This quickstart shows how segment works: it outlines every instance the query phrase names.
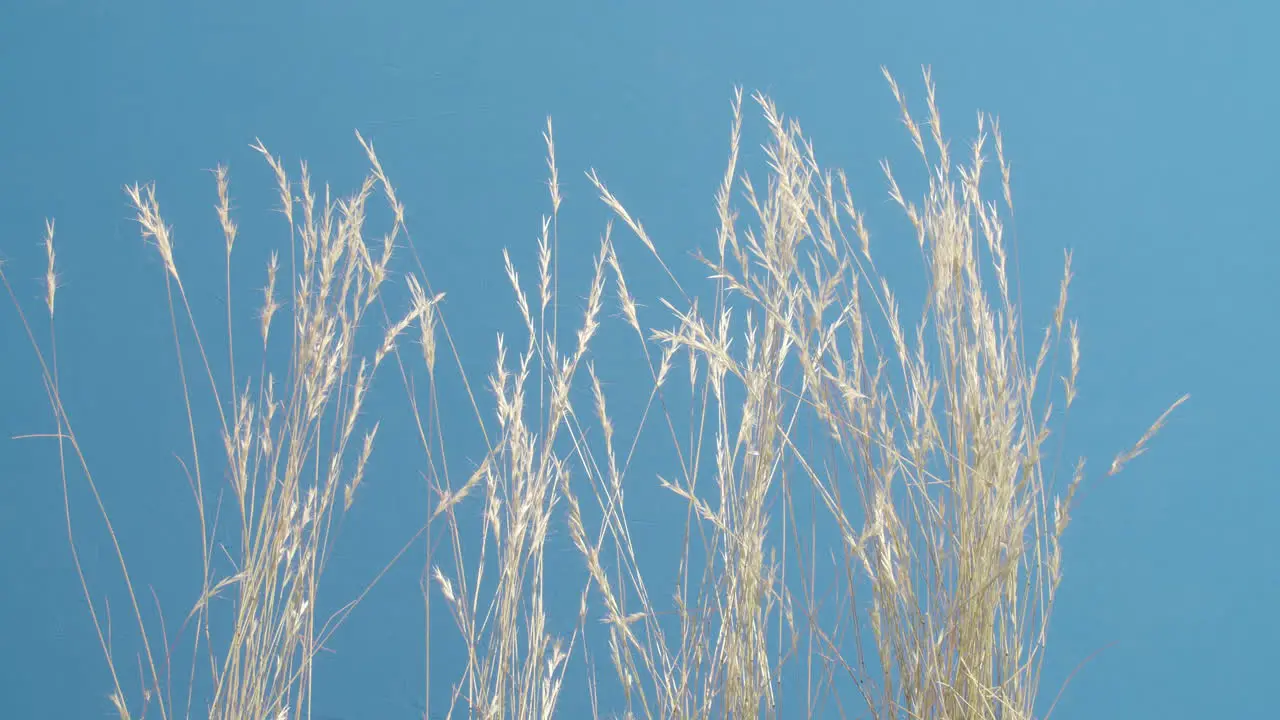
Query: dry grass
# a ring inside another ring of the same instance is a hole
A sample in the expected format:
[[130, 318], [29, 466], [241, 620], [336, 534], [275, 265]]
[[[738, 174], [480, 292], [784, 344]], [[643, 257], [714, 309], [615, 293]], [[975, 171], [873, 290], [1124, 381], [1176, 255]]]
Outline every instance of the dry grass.
[[[319, 206], [304, 165], [300, 180], [301, 201], [280, 162], [257, 144], [278, 179], [282, 210], [292, 230], [291, 313], [285, 373], [278, 375], [269, 370], [268, 355], [276, 313], [281, 307], [277, 285], [279, 262], [273, 254], [258, 320], [262, 339], [260, 382], [219, 388], [192, 313], [175, 257], [173, 233], [163, 220], [153, 187], [127, 187], [143, 237], [154, 246], [162, 259], [175, 341], [181, 344], [180, 324], [187, 324], [217, 406], [237, 542], [228, 548], [236, 572], [214, 577], [214, 521], [192, 406], [193, 385], [180, 346], [176, 355], [188, 417], [191, 447], [184, 465], [195, 491], [203, 552], [202, 589], [184, 624], [193, 636], [190, 688], [203, 658], [214, 690], [197, 710], [189, 693], [183, 708], [169, 692], [167, 628], [146, 628], [138, 596], [114, 530], [61, 399], [55, 348], [39, 355], [55, 420], [65, 489], [68, 464], [79, 465], [98, 504], [98, 509], [112, 539], [142, 643], [145, 692], [131, 709], [107, 635], [107, 624], [80, 575], [87, 602], [115, 685], [110, 696], [121, 719], [153, 713], [161, 717], [260, 718], [305, 717], [311, 688], [312, 661], [343, 614], [318, 625], [315, 613], [317, 591], [335, 511], [350, 507], [373, 447], [377, 424], [361, 431], [358, 419], [372, 378], [400, 334], [434, 306], [426, 301], [387, 329], [371, 358], [357, 353], [357, 332], [379, 296], [403, 216], [389, 185], [382, 185], [396, 215], [393, 229], [374, 247], [363, 236], [366, 203], [380, 180], [372, 175], [352, 198]], [[230, 216], [227, 172], [223, 167], [215, 172], [227, 261], [226, 288], [231, 288], [231, 257], [238, 230]], [[214, 597], [230, 595], [234, 609], [230, 628], [210, 628], [209, 607]], [[45, 241], [49, 256], [47, 304], [51, 326], [56, 291], [52, 223]], [[67, 519], [73, 555], [77, 552], [70, 504]], [[237, 354], [229, 345], [232, 374]]]
[[[618, 221], [646, 247], [677, 288], [668, 329], [658, 329], [629, 289], [610, 229], [602, 238], [575, 336], [560, 330], [559, 241], [560, 184], [550, 123], [546, 132], [552, 213], [544, 219], [532, 291], [504, 255], [525, 333], [517, 351], [501, 335], [490, 385], [498, 422], [485, 422], [471, 386], [466, 389], [488, 450], [482, 462], [455, 482], [442, 433], [444, 418], [435, 393], [438, 349], [464, 368], [423, 267], [405, 276], [412, 307], [394, 315], [381, 300], [394, 246], [408, 236], [402, 207], [371, 146], [361, 139], [373, 169], [357, 193], [343, 201], [317, 200], [304, 164], [297, 184], [263, 146], [290, 229], [289, 299], [281, 302], [274, 256], [260, 313], [262, 369], [245, 385], [219, 387], [187, 301], [171, 237], [151, 188], [129, 188], [143, 235], [162, 255], [191, 437], [187, 467], [196, 490], [203, 543], [203, 587], [191, 612], [193, 674], [206, 667], [213, 695], [175, 699], [164, 679], [169, 658], [152, 638], [131, 583], [132, 611], [143, 645], [146, 690], [130, 704], [106, 637], [106, 621], [84, 589], [115, 684], [112, 697], [120, 717], [308, 718], [314, 657], [359, 599], [323, 622], [314, 613], [334, 516], [351, 508], [378, 428], [359, 419], [370, 383], [387, 358], [394, 359], [412, 407], [435, 501], [429, 515], [448, 540], [430, 561], [435, 595], [454, 619], [467, 651], [460, 677], [449, 678], [451, 717], [552, 718], [571, 656], [582, 654], [592, 682], [566, 691], [588, 695], [597, 716], [668, 718], [826, 717], [1030, 719], [1047, 708], [1037, 700], [1049, 620], [1061, 573], [1061, 540], [1084, 463], [1058, 483], [1049, 426], [1065, 421], [1076, 394], [1080, 358], [1077, 328], [1068, 318], [1069, 253], [1052, 322], [1029, 352], [1007, 258], [1004, 218], [1012, 216], [1010, 177], [997, 126], [984, 117], [964, 165], [950, 155], [928, 74], [927, 122], [917, 123], [890, 77], [906, 128], [929, 173], [923, 199], [910, 202], [885, 164], [890, 193], [915, 230], [929, 288], [917, 320], [903, 322], [891, 284], [872, 260], [871, 241], [842, 174], [822, 170], [799, 129], [766, 98], [755, 96], [769, 131], [767, 183], [756, 185], [738, 168], [743, 96], [734, 101], [730, 161], [716, 199], [720, 220], [707, 292], [687, 295], [640, 224], [592, 171], [588, 176]], [[638, 438], [619, 439], [588, 348], [611, 311], [630, 329], [653, 382], [639, 430], [669, 434], [672, 455], [650, 461], [671, 470], [658, 480], [684, 511], [684, 554], [668, 577], [646, 577], [625, 500], [629, 474]], [[196, 382], [183, 365], [179, 325], [188, 325], [218, 409], [237, 532], [234, 573], [218, 575], [192, 392]], [[574, 629], [548, 628], [544, 574], [547, 537], [565, 526], [586, 570]], [[33, 336], [56, 421], [64, 487], [75, 464], [98, 495], [60, 396], [55, 346], [42, 350]], [[376, 243], [365, 238], [366, 203], [379, 191], [390, 206], [393, 228]], [[216, 172], [230, 292], [236, 227], [230, 216], [227, 173]], [[284, 371], [272, 372], [275, 314], [284, 308], [291, 322]], [[359, 330], [372, 310], [386, 326], [372, 354], [360, 354]], [[987, 200], [982, 178], [989, 144], [994, 143], [999, 200]], [[235, 610], [231, 627], [212, 627], [209, 602], [228, 595]], [[1143, 450], [1168, 413], [1131, 450], [1116, 456], [1112, 473]], [[56, 281], [51, 223], [47, 306], [52, 325]], [[403, 355], [397, 342], [408, 331], [421, 349], [421, 365]], [[228, 363], [237, 376], [228, 302]], [[671, 409], [679, 396], [694, 398], [688, 415]], [[116, 545], [121, 573], [130, 581], [124, 550]], [[99, 499], [98, 510], [114, 540], [109, 513]], [[460, 509], [476, 504], [478, 528]], [[737, 216], [740, 196], [752, 222]]]

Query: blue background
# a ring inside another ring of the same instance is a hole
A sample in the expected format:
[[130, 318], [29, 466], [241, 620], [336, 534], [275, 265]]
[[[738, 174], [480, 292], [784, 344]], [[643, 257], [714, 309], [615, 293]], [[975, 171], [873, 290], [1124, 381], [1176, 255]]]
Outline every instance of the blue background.
[[[579, 304], [607, 214], [580, 172], [595, 167], [672, 259], [714, 243], [714, 191], [724, 168], [733, 85], [767, 92], [803, 124], [823, 163], [847, 169], [879, 248], [912, 240], [906, 221], [888, 200], [878, 160], [913, 169], [918, 164], [879, 68], [886, 65], [921, 111], [920, 65], [933, 66], [945, 127], [956, 148], [971, 139], [977, 110], [999, 114], [1011, 163], [1028, 325], [1041, 328], [1055, 299], [1063, 247], [1075, 249], [1074, 315], [1080, 319], [1085, 364], [1068, 447], [1091, 458], [1091, 482], [1070, 530], [1042, 697], [1050, 701], [1077, 664], [1106, 647], [1074, 676], [1056, 712], [1059, 717], [1263, 718], [1272, 715], [1280, 574], [1274, 549], [1280, 473], [1276, 452], [1277, 246], [1277, 5], [1258, 2], [505, 2], [32, 2], [0, 8], [0, 256], [32, 316], [40, 317], [43, 219], [56, 217], [62, 288], [57, 319], [63, 391], [138, 581], [154, 586], [172, 630], [194, 598], [198, 549], [190, 491], [174, 458], [187, 448], [159, 260], [139, 237], [121, 186], [155, 180], [207, 340], [222, 340], [222, 246], [209, 167], [228, 162], [240, 234], [234, 302], [245, 315], [255, 309], [266, 253], [284, 238], [270, 173], [248, 144], [257, 136], [293, 170], [301, 158], [340, 194], [356, 188], [366, 166], [352, 128], [372, 138], [409, 211], [408, 223], [475, 379], [490, 371], [495, 331], [520, 331], [501, 266], [502, 246], [531, 274], [539, 216], [548, 211], [541, 130], [553, 115], [565, 194], [561, 243], [565, 291]], [[0, 311], [0, 681], [0, 717], [103, 718], [110, 686], [67, 550], [54, 444], [8, 437], [53, 429], [33, 352], [11, 307]], [[344, 627], [318, 668], [316, 715], [346, 720], [413, 717], [423, 700], [420, 555], [402, 562]], [[344, 530], [326, 589], [336, 601], [351, 596], [419, 525], [426, 495], [411, 465], [413, 438], [384, 424], [374, 474]], [[110, 598], [123, 658], [134, 648], [116, 570], [81, 486], [75, 487], [84, 557], [94, 594]], [[1193, 394], [1149, 452], [1115, 480], [1100, 477], [1111, 458], [1184, 391]], [[632, 287], [653, 308], [668, 289], [627, 234], [617, 235]], [[745, 159], [758, 171], [763, 128], [749, 104]], [[374, 411], [400, 417], [391, 373]], [[432, 655], [436, 680], [453, 679], [447, 641]], [[571, 716], [584, 689], [572, 671], [564, 707]], [[579, 563], [562, 534], [549, 551], [567, 563]], [[460, 457], [476, 458], [474, 439], [460, 438]]]

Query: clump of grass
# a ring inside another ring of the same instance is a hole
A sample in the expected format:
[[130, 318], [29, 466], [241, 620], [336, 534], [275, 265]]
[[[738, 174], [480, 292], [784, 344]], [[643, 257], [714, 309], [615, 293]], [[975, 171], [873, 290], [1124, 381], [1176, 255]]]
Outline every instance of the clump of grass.
[[[796, 122], [785, 119], [768, 97], [755, 96], [769, 131], [767, 183], [758, 186], [737, 170], [741, 129], [741, 94], [734, 105], [730, 160], [717, 200], [720, 222], [714, 255], [703, 260], [715, 285], [710, 311], [686, 295], [670, 329], [644, 329], [614, 254], [609, 253], [623, 316], [641, 341], [662, 348], [650, 365], [659, 396], [677, 355], [685, 360], [698, 406], [687, 441], [672, 432], [680, 476], [661, 483], [689, 506], [687, 538], [702, 537], [700, 578], [689, 571], [694, 549], [687, 540], [674, 602], [678, 628], [664, 628], [635, 558], [602, 392], [593, 384], [607, 448], [602, 463], [584, 456], [583, 465], [605, 468], [606, 482], [591, 485], [606, 517], [595, 539], [584, 529], [577, 493], [566, 484], [570, 531], [606, 607], [610, 657], [630, 715], [670, 718], [819, 716], [851, 707], [841, 688], [853, 688], [875, 718], [1033, 718], [1051, 611], [1061, 576], [1061, 541], [1084, 469], [1082, 460], [1065, 481], [1056, 482], [1050, 426], [1065, 421], [1076, 395], [1080, 358], [1078, 329], [1066, 312], [1071, 270], [1068, 252], [1057, 305], [1033, 356], [1024, 341], [1021, 314], [1009, 277], [1004, 214], [1013, 215], [1012, 188], [998, 125], [983, 115], [966, 165], [956, 164], [944, 135], [932, 81], [926, 70], [927, 131], [913, 117], [895, 81], [886, 73], [910, 137], [928, 170], [928, 187], [920, 201], [908, 201], [886, 162], [890, 196], [910, 220], [926, 269], [927, 292], [920, 317], [910, 326], [901, 319], [894, 285], [874, 264], [871, 239], [843, 174], [823, 170]], [[664, 267], [653, 238], [593, 172], [602, 200]], [[994, 139], [999, 201], [988, 200], [983, 184], [987, 147]], [[1184, 397], [1166, 411], [1134, 448], [1117, 456], [1110, 474], [1138, 453]], [[788, 663], [798, 660], [803, 692], [782, 698]], [[602, 567], [604, 537], [619, 551], [613, 573]], [[735, 191], [744, 197], [752, 222], [745, 226], [732, 204]], [[805, 499], [826, 511], [796, 523]], [[1056, 399], [1042, 381], [1046, 371], [1063, 389]]]
[[[126, 188], [144, 239], [154, 246], [162, 260], [191, 444], [184, 467], [193, 485], [203, 550], [202, 589], [187, 618], [194, 638], [189, 689], [194, 689], [199, 658], [207, 657], [212, 693], [198, 714], [217, 719], [308, 717], [313, 660], [334, 627], [316, 622], [316, 597], [336, 510], [350, 508], [372, 450], [378, 424], [363, 430], [359, 419], [371, 380], [402, 332], [435, 304], [427, 299], [386, 329], [375, 352], [368, 356], [357, 352], [357, 333], [379, 301], [396, 238], [403, 227], [403, 210], [378, 167], [351, 198], [318, 202], [305, 165], [297, 182], [289, 178], [281, 162], [256, 143], [277, 179], [282, 212], [291, 230], [288, 346], [283, 374], [272, 371], [274, 317], [281, 308], [278, 255], [272, 255], [259, 314], [261, 369], [257, 383], [218, 385], [210, 356], [196, 324], [176, 258], [174, 231], [164, 222], [153, 186]], [[69, 465], [80, 466], [114, 545], [143, 647], [144, 687], [140, 707], [130, 707], [107, 636], [106, 622], [92, 599], [79, 561], [69, 499], [66, 510], [73, 557], [114, 684], [110, 697], [121, 719], [153, 712], [164, 718], [190, 715], [194, 699], [188, 694], [184, 711], [169, 690], [170, 645], [166, 628], [147, 628], [122, 549], [64, 405], [58, 381], [56, 347], [42, 353], [28, 324], [55, 417], [65, 499]], [[182, 325], [188, 325], [201, 367], [216, 402], [237, 541], [228, 548], [236, 571], [219, 578], [215, 572], [212, 510], [207, 504], [205, 464], [192, 406], [193, 380], [184, 361]], [[228, 172], [221, 166], [215, 172], [219, 216], [226, 247], [226, 286], [229, 291], [237, 229], [230, 213]], [[366, 203], [381, 186], [395, 214], [392, 230], [375, 245], [365, 237]], [[55, 280], [52, 222], [45, 240], [49, 261], [46, 302], [53, 339]], [[229, 594], [233, 609], [229, 627], [210, 627], [210, 601]], [[237, 355], [230, 341], [232, 309], [228, 301], [228, 363], [234, 379]]]
[[[305, 164], [296, 184], [260, 142], [290, 227], [289, 300], [281, 303], [273, 254], [259, 314], [262, 370], [241, 388], [231, 339], [231, 255], [237, 236], [224, 167], [215, 172], [227, 261], [229, 384], [220, 388], [182, 285], [172, 238], [151, 187], [128, 188], [143, 235], [161, 253], [191, 439], [189, 463], [203, 539], [202, 588], [189, 616], [195, 638], [185, 712], [167, 683], [169, 638], [155, 651], [118, 541], [114, 546], [142, 642], [146, 682], [139, 710], [129, 706], [100, 614], [79, 567], [70, 503], [66, 512], [73, 556], [115, 685], [111, 696], [122, 719], [153, 709], [163, 718], [192, 713], [197, 660], [205, 656], [213, 687], [200, 712], [212, 718], [308, 718], [315, 656], [360, 598], [326, 621], [316, 619], [316, 597], [336, 514], [351, 508], [379, 428], [359, 419], [370, 382], [387, 358], [394, 358], [409, 398], [435, 499], [429, 523], [444, 525], [444, 558], [432, 550], [430, 575], [465, 644], [466, 659], [449, 695], [450, 713], [485, 719], [553, 717], [571, 656], [579, 650], [592, 671], [586, 694], [596, 715], [661, 718], [845, 716], [857, 702], [876, 718], [1034, 718], [1049, 620], [1061, 573], [1061, 542], [1084, 463], [1059, 482], [1049, 428], [1068, 417], [1080, 368], [1079, 332], [1067, 312], [1069, 253], [1052, 319], [1031, 354], [1007, 258], [1005, 226], [1014, 202], [998, 124], [983, 115], [966, 163], [957, 165], [943, 133], [932, 81], [926, 72], [927, 123], [917, 123], [891, 77], [905, 126], [929, 173], [922, 199], [910, 202], [885, 163], [890, 196], [910, 220], [926, 273], [922, 313], [904, 323], [892, 282], [877, 268], [868, 231], [843, 175], [822, 168], [800, 130], [764, 96], [754, 96], [769, 131], [767, 180], [760, 186], [738, 168], [743, 120], [741, 91], [734, 98], [729, 164], [716, 197], [719, 223], [706, 294], [686, 290], [662, 259], [657, 243], [593, 170], [588, 176], [604, 203], [674, 282], [669, 327], [656, 327], [628, 284], [610, 226], [599, 243], [580, 325], [568, 343], [560, 330], [559, 220], [562, 198], [550, 122], [546, 130], [551, 212], [542, 222], [533, 292], [503, 254], [525, 338], [516, 352], [500, 334], [489, 384], [497, 426], [486, 423], [422, 263], [405, 277], [409, 311], [392, 313], [381, 298], [398, 238], [413, 248], [399, 201], [371, 145], [360, 138], [372, 170], [357, 193], [343, 201], [317, 200]], [[653, 422], [672, 442], [659, 482], [685, 510], [682, 560], [666, 579], [645, 571], [624, 495], [651, 470], [632, 466], [640, 436]], [[187, 325], [218, 411], [237, 531], [234, 572], [220, 576], [213, 558], [213, 532], [180, 325]], [[611, 295], [650, 372], [649, 402], [630, 442], [617, 439], [603, 380], [590, 358]], [[488, 452], [460, 483], [446, 446], [437, 394], [438, 336], [459, 369]], [[549, 626], [545, 581], [547, 536], [562, 521], [585, 569], [575, 627], [556, 633]], [[69, 464], [81, 466], [113, 542], [116, 537], [58, 391], [56, 344], [42, 352], [32, 333], [54, 413], [65, 494]], [[366, 240], [366, 204], [379, 189], [392, 210], [392, 229], [377, 243]], [[283, 373], [271, 372], [274, 316], [285, 307], [291, 324]], [[370, 311], [385, 324], [372, 354], [356, 350]], [[230, 627], [213, 627], [209, 603], [222, 594], [233, 600]], [[56, 279], [51, 223], [46, 303], [52, 332]], [[988, 200], [982, 177], [994, 142], [998, 201]], [[1116, 457], [1111, 473], [1144, 450], [1168, 412], [1130, 450]], [[423, 366], [402, 358], [397, 340], [415, 334]], [[478, 529], [459, 510], [472, 497], [479, 502]], [[602, 653], [618, 693], [601, 692]], [[598, 642], [587, 617], [601, 615], [605, 638]], [[689, 388], [674, 389], [681, 363], [687, 367]], [[671, 409], [685, 395], [693, 399], [688, 416]]]

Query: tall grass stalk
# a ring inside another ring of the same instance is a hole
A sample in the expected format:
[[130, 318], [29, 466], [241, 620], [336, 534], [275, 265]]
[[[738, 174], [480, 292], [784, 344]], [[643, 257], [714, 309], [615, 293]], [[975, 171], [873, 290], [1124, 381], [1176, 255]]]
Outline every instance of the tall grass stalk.
[[[343, 200], [319, 199], [305, 165], [295, 181], [261, 143], [290, 232], [287, 294], [273, 253], [259, 313], [260, 370], [241, 386], [232, 334], [232, 253], [237, 237], [225, 167], [216, 170], [217, 214], [225, 237], [229, 382], [220, 383], [197, 326], [153, 187], [128, 188], [142, 235], [161, 255], [191, 444], [184, 466], [193, 484], [200, 526], [202, 586], [189, 616], [192, 655], [185, 699], [171, 689], [168, 629], [148, 627], [118, 538], [62, 400], [55, 343], [42, 348], [24, 314], [54, 414], [73, 558], [112, 678], [111, 698], [120, 717], [310, 718], [314, 658], [362, 596], [327, 619], [316, 618], [317, 595], [336, 515], [352, 508], [379, 426], [361, 418], [375, 372], [391, 357], [410, 400], [433, 498], [428, 526], [443, 526], [444, 547], [430, 549], [426, 613], [438, 596], [459, 630], [466, 656], [446, 698], [451, 718], [550, 718], [565, 691], [588, 699], [596, 716], [666, 718], [846, 717], [1029, 720], [1051, 710], [1038, 698], [1051, 614], [1062, 573], [1061, 543], [1085, 464], [1058, 478], [1061, 436], [1049, 442], [1075, 401], [1081, 360], [1078, 328], [1068, 315], [1069, 252], [1050, 324], [1028, 344], [1005, 234], [1013, 208], [1011, 178], [997, 122], [979, 115], [977, 138], [962, 159], [951, 154], [928, 72], [926, 117], [919, 123], [886, 72], [906, 129], [928, 172], [923, 197], [910, 201], [886, 162], [889, 195], [909, 219], [925, 270], [920, 315], [904, 321], [894, 286], [873, 260], [872, 241], [843, 174], [823, 169], [799, 128], [762, 95], [754, 96], [767, 127], [767, 176], [761, 184], [739, 169], [744, 96], [735, 95], [728, 167], [715, 198], [719, 220], [706, 288], [685, 290], [645, 229], [593, 170], [587, 176], [614, 217], [648, 251], [675, 291], [659, 318], [632, 295], [610, 224], [599, 244], [576, 332], [561, 333], [559, 213], [563, 199], [550, 122], [546, 130], [551, 212], [542, 222], [532, 290], [503, 252], [524, 336], [514, 346], [501, 334], [488, 388], [497, 416], [486, 416], [404, 222], [404, 210], [371, 145], [359, 137], [372, 169], [357, 193]], [[78, 465], [113, 543], [141, 641], [145, 691], [131, 702], [80, 562], [67, 482]], [[635, 437], [619, 439], [590, 348], [611, 305], [633, 335], [652, 382]], [[653, 482], [654, 473], [684, 513], [682, 559], [665, 577], [646, 566], [625, 497], [628, 485]], [[235, 526], [234, 572], [222, 573], [214, 555], [216, 524], [192, 392], [205, 381], [216, 403]], [[443, 412], [435, 393], [440, 353], [457, 365], [487, 454], [473, 467], [459, 469], [446, 450]], [[563, 522], [585, 570], [574, 627], [551, 629], [547, 610], [547, 538]], [[395, 314], [381, 295], [397, 244], [408, 246], [417, 270], [403, 276], [411, 307]], [[365, 236], [367, 202], [377, 193], [391, 208], [392, 229], [376, 241]], [[645, 431], [670, 436], [671, 456], [636, 460]], [[50, 222], [46, 302], [52, 339], [57, 275]], [[589, 667], [588, 687], [564, 688], [566, 670], [576, 652]], [[1109, 473], [1145, 450], [1168, 410], [1133, 448], [1117, 456]], [[209, 604], [220, 595], [231, 598], [230, 626], [214, 623]], [[383, 324], [369, 353], [358, 350], [371, 311]], [[288, 314], [287, 350], [275, 351], [277, 312]], [[983, 180], [993, 145], [996, 163], [995, 200]], [[422, 364], [400, 352], [404, 333], [413, 334]], [[208, 674], [209, 696], [195, 697], [198, 667]], [[445, 687], [427, 668], [427, 692]], [[200, 359], [192, 374], [184, 347]]]

